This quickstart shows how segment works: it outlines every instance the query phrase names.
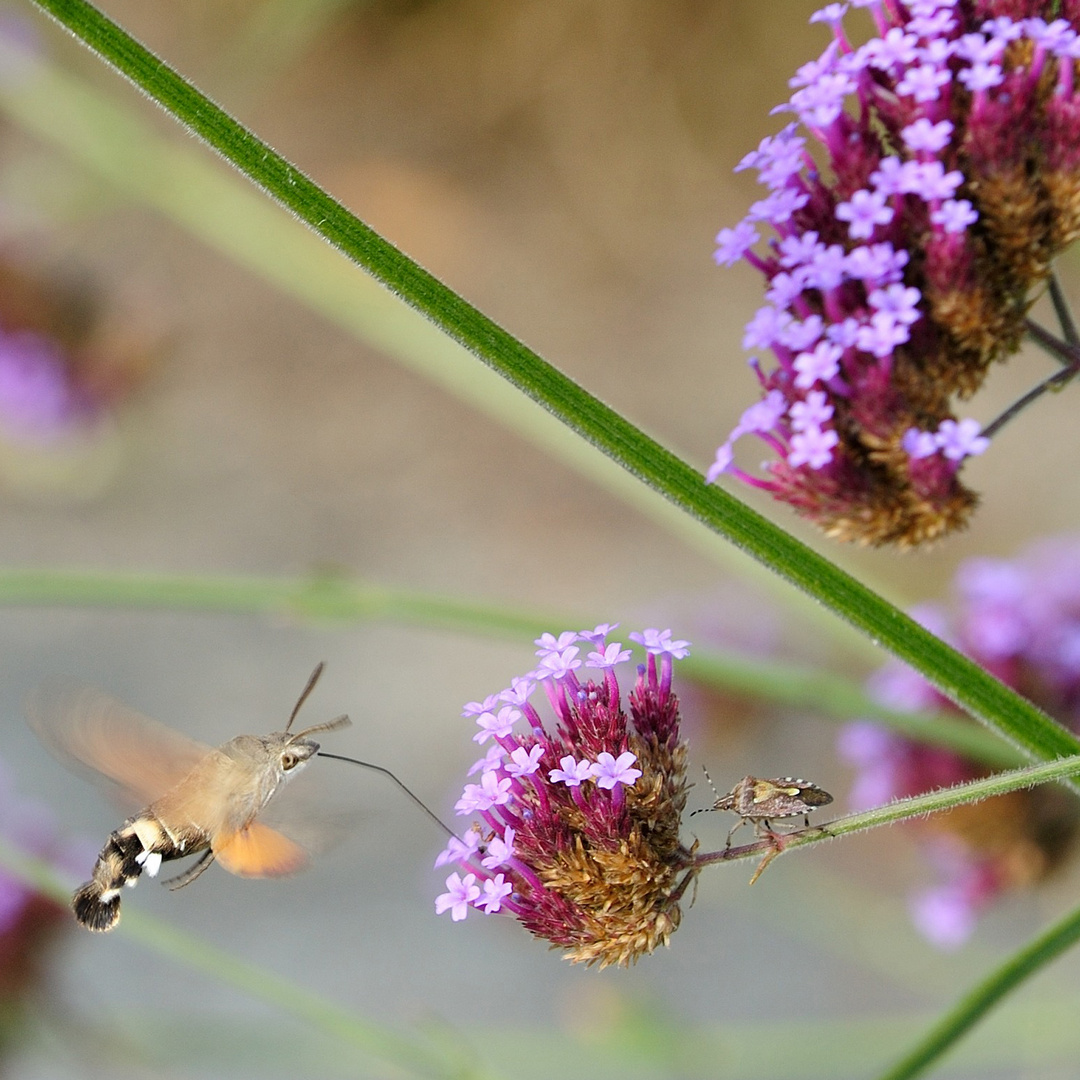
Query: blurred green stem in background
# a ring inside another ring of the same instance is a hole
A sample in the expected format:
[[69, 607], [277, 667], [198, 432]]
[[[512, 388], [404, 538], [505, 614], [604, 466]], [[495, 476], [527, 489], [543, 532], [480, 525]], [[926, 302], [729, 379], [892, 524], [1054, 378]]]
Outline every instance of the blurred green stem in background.
[[924, 1038], [893, 1067], [881, 1075], [879, 1080], [909, 1080], [920, 1075], [945, 1053], [1009, 993], [1025, 980], [1047, 965], [1080, 940], [1080, 908], [1076, 908], [1028, 944], [966, 995], [934, 1025]]
[[126, 196], [153, 207], [183, 229], [372, 348], [461, 401], [642, 514], [706, 558], [759, 583], [818, 632], [842, 639], [847, 647], [866, 648], [866, 641], [779, 580], [576, 436], [551, 413], [541, 409], [422, 316], [362, 274], [309, 231], [188, 140], [165, 140], [140, 112], [141, 103], [105, 95], [85, 81], [41, 59], [27, 57], [0, 34], [0, 60], [21, 77], [0, 81], [0, 108], [29, 133], [48, 142]]
[[[901, 1045], [912, 1038], [917, 1018], [865, 1016], [837, 1021], [821, 1017], [806, 1021], [727, 1021], [718, 1028], [690, 1026], [650, 1003], [647, 1009], [629, 1011], [615, 1026], [581, 1040], [568, 1031], [480, 1029], [473, 1035], [491, 1060], [514, 1061], [514, 1075], [528, 1080], [555, 1075], [593, 1080], [665, 1080], [674, 1074], [708, 1075], [711, 1069], [733, 1076], [752, 1075], [759, 1080], [790, 1080], [794, 1061], [803, 1080], [835, 1080], [839, 1076], [866, 1076], [865, 1063], [885, 1045]], [[268, 971], [136, 911], [126, 911], [119, 932], [173, 962], [199, 970], [340, 1041], [349, 1050], [337, 1058], [333, 1075], [378, 1075], [376, 1058], [404, 1076], [453, 1078], [457, 1080], [495, 1080], [495, 1075], [455, 1053], [438, 1062], [442, 1039], [392, 1033]], [[966, 1046], [960, 1054], [969, 1068], [1031, 1067], [1044, 1063], [1069, 1068], [1080, 1051], [1074, 1019], [1080, 1002], [1058, 991], [1048, 998], [1014, 1002], [996, 1018], [985, 1044]], [[1074, 940], [1080, 926], [1079, 908], [1002, 966], [962, 1000], [947, 1022], [939, 1021], [923, 1044], [881, 1080], [897, 1080], [919, 1074], [910, 1068], [917, 1056], [920, 1069], [931, 1063], [1021, 980], [1051, 961]], [[221, 1066], [212, 1030], [204, 1037], [197, 1024], [207, 1018], [184, 1015], [179, 1025], [171, 1012], [135, 1016], [128, 1038], [143, 1037], [145, 1049], [172, 1050], [173, 1058], [194, 1056], [195, 1065]], [[0, 866], [62, 904], [70, 892], [47, 864], [0, 843]], [[307, 1047], [271, 1044], [271, 1052], [293, 1050], [297, 1066], [313, 1067]], [[217, 1036], [235, 1046], [239, 1020], [231, 1016]], [[250, 1040], [253, 1050], [269, 1037], [261, 1023]], [[428, 1061], [417, 1046], [428, 1046]]]
[[[0, 568], [0, 606], [74, 606], [244, 614], [301, 620], [329, 620], [353, 624], [381, 620], [425, 628], [530, 643], [542, 633], [598, 623], [598, 613], [542, 613], [383, 586], [327, 574], [301, 579], [150, 574], [126, 571], [122, 572]], [[1016, 767], [1026, 759], [996, 734], [965, 719], [945, 714], [909, 713], [884, 707], [851, 679], [819, 668], [785, 663], [739, 652], [710, 650], [695, 643], [690, 657], [678, 663], [679, 675], [706, 687], [777, 705], [807, 709], [835, 722], [869, 718], [912, 740], [946, 748], [994, 767]]]

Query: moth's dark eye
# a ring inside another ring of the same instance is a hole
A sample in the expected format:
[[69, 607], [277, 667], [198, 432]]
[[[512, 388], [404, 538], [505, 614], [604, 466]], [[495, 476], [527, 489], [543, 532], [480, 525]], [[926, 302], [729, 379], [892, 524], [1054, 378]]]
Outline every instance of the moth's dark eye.
[[299, 760], [297, 756], [291, 753], [286, 753], [282, 755], [281, 764], [284, 771], [288, 771], [294, 768], [299, 762]]

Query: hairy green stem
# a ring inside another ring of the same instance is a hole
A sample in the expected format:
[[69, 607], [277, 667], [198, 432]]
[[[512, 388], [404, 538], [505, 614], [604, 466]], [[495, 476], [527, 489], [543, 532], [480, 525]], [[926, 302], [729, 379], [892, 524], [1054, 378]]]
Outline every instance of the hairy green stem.
[[85, 0], [32, 0], [255, 182], [341, 251], [532, 398], [638, 478], [824, 605], [926, 675], [943, 693], [984, 722], [996, 728], [1033, 759], [1049, 759], [1078, 753], [1080, 741], [1071, 733], [856, 580], [716, 486], [706, 485], [699, 473], [570, 380], [382, 238]]

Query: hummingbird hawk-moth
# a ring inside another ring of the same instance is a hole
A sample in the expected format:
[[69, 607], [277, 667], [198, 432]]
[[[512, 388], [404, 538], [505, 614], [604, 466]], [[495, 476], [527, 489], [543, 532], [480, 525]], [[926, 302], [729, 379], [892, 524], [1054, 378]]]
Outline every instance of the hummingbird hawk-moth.
[[215, 748], [196, 742], [92, 690], [57, 697], [42, 693], [30, 701], [30, 726], [61, 759], [88, 767], [110, 781], [141, 810], [111, 833], [96, 862], [91, 879], [76, 890], [71, 903], [77, 921], [92, 931], [109, 931], [119, 922], [121, 888], [135, 885], [143, 872], [156, 877], [162, 863], [196, 854], [200, 856], [192, 866], [166, 884], [175, 889], [191, 883], [215, 860], [230, 873], [244, 877], [274, 877], [296, 872], [308, 861], [300, 844], [256, 819], [278, 789], [319, 751], [319, 744], [307, 736], [348, 726], [351, 722], [346, 715], [293, 733], [292, 724], [323, 670], [322, 662], [314, 670], [283, 730], [262, 736], [240, 735]]

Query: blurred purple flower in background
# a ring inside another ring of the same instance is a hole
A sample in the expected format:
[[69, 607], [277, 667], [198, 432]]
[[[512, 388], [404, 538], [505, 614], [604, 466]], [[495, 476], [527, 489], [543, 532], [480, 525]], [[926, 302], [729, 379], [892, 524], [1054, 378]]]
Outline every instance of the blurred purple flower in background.
[[[950, 612], [928, 605], [912, 613], [918, 620], [1076, 732], [1080, 733], [1080, 537], [1062, 537], [1033, 543], [1015, 560], [976, 558], [963, 563], [955, 580], [956, 604]], [[1061, 864], [1075, 836], [1080, 819], [1072, 798], [1051, 784], [958, 808], [916, 824], [943, 883], [912, 899], [914, 922], [928, 938], [943, 947], [956, 947], [968, 937], [979, 914], [1001, 893], [1039, 881]], [[839, 751], [858, 771], [849, 801], [856, 810], [985, 775], [988, 769], [949, 750], [918, 744], [864, 721], [845, 728], [839, 740]], [[913, 671], [896, 661], [886, 664], [871, 680], [870, 691], [884, 705], [908, 711], [951, 711], [954, 707]]]
[[[45, 965], [53, 943], [72, 920], [66, 907], [41, 894], [0, 866], [0, 1058], [20, 1039], [22, 1013], [45, 977]], [[10, 774], [0, 761], [0, 841], [14, 850], [42, 858], [75, 876], [90, 852], [84, 844], [72, 844], [60, 836], [48, 808], [17, 794]]]
[[27, 331], [6, 332], [0, 326], [0, 433], [13, 441], [47, 443], [94, 419], [95, 411], [86, 395], [77, 388], [57, 343], [39, 334]]
[[0, 489], [33, 497], [87, 500], [100, 493], [116, 473], [122, 451], [116, 417], [146, 376], [156, 347], [147, 332], [137, 328], [140, 318], [110, 311], [84, 279], [76, 281], [69, 272], [46, 272], [11, 251], [0, 251]]

